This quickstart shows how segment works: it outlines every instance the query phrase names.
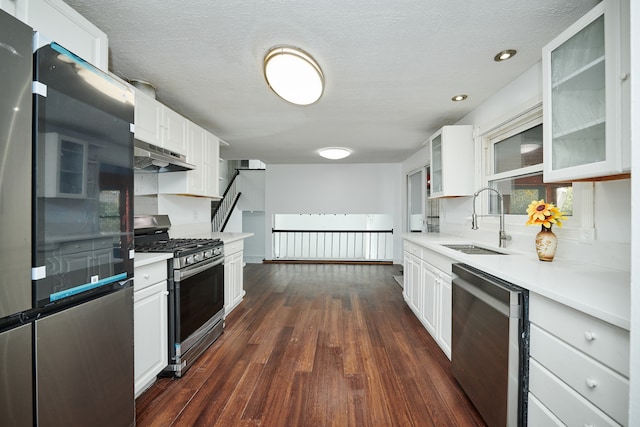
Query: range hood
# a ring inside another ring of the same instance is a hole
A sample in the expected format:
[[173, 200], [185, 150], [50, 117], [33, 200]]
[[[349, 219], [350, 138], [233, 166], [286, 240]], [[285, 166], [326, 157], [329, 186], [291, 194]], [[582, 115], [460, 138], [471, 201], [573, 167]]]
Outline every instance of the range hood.
[[152, 172], [169, 172], [186, 171], [195, 169], [196, 167], [186, 161], [186, 156], [138, 140], [134, 140], [134, 169]]

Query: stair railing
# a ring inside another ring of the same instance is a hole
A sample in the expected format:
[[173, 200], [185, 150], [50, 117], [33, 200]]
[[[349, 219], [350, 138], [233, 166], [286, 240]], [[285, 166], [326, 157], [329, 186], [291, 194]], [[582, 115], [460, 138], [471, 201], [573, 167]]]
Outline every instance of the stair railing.
[[350, 261], [393, 261], [393, 229], [384, 230], [296, 230], [272, 229], [273, 255], [273, 260], [313, 260]]
[[237, 181], [236, 179], [240, 173], [238, 169], [237, 169], [226, 189], [218, 205], [212, 215], [212, 232], [224, 231], [233, 210], [236, 205], [241, 194], [238, 190]]

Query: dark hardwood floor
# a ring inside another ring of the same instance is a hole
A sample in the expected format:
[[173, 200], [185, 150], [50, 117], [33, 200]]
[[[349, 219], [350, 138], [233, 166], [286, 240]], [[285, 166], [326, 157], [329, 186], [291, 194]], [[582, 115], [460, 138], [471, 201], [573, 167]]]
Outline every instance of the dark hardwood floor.
[[136, 400], [137, 426], [421, 426], [485, 426], [480, 417], [450, 374], [449, 361], [403, 300], [400, 287], [393, 278], [399, 267], [386, 265], [272, 264], [248, 264], [244, 270], [246, 298], [227, 318], [225, 332], [180, 379], [161, 378]]

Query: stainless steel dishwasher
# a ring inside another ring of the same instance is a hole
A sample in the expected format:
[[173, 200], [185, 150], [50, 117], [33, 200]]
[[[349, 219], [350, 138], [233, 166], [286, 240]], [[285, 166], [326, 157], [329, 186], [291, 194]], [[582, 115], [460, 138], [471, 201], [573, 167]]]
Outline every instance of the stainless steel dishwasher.
[[529, 327], [528, 322], [528, 291], [505, 281], [464, 264], [453, 264], [452, 269], [452, 373], [489, 426], [526, 426], [528, 381]]

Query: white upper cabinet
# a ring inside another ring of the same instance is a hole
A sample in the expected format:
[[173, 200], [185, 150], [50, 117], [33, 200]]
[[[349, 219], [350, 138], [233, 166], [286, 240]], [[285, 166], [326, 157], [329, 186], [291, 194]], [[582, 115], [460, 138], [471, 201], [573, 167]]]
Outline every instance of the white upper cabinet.
[[182, 172], [161, 173], [158, 176], [159, 194], [184, 194], [215, 198], [219, 197], [218, 189], [219, 139], [194, 123], [189, 121], [186, 125], [187, 143], [187, 161], [194, 165], [196, 169]]
[[17, 15], [16, 14], [16, 6], [15, 1], [11, 0], [0, 0], [0, 9], [8, 13], [13, 16]]
[[136, 139], [161, 147], [179, 154], [186, 155], [188, 142], [187, 133], [187, 125], [190, 121], [164, 105], [151, 96], [138, 89], [135, 89], [136, 98], [134, 119], [135, 125], [135, 129], [134, 134]]
[[220, 197], [219, 180], [220, 171], [219, 150], [221, 142], [218, 137], [208, 132], [205, 132], [203, 162], [203, 168], [205, 172], [206, 181], [205, 182], [205, 195], [209, 197]]
[[162, 116], [162, 104], [158, 102], [155, 98], [146, 94], [138, 89], [135, 89], [135, 101], [134, 118], [135, 128], [134, 135], [136, 139], [147, 142], [154, 145], [162, 146], [162, 128], [161, 124]]
[[61, 0], [16, 0], [12, 2], [2, 0], [2, 6], [36, 31], [40, 32], [42, 36], [56, 42], [65, 48], [103, 71], [108, 72], [108, 39], [106, 34]]
[[162, 118], [163, 134], [162, 147], [180, 154], [185, 154], [187, 151], [187, 127], [189, 120], [165, 106], [162, 107]]
[[471, 196], [474, 192], [474, 163], [473, 130], [472, 125], [455, 125], [453, 126], [444, 126], [429, 139], [431, 166], [431, 182], [429, 198], [444, 197]]
[[604, 0], [545, 47], [542, 53], [543, 69], [544, 143], [544, 178], [546, 182], [578, 180], [618, 175], [630, 171], [629, 62], [629, 5], [627, 0]]
[[206, 195], [206, 182], [207, 180], [205, 168], [205, 161], [208, 150], [205, 144], [205, 130], [191, 122], [187, 125], [188, 142], [187, 159], [197, 167], [193, 170], [186, 172], [187, 178], [187, 186], [189, 194], [198, 195]]

